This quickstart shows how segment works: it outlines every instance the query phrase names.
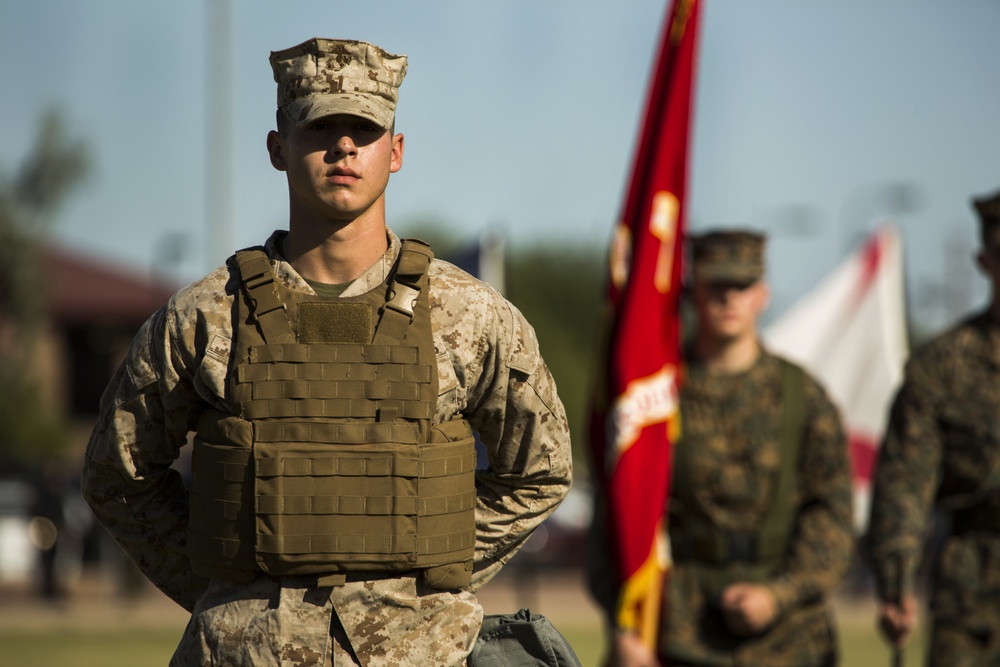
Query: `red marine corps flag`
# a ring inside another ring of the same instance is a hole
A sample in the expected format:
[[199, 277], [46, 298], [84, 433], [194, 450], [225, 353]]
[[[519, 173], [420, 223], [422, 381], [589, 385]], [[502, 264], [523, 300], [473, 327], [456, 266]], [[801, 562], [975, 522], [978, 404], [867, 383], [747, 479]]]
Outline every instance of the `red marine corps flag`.
[[685, 225], [688, 152], [700, 0], [674, 0], [668, 11], [655, 68], [622, 219], [615, 231], [609, 259], [608, 337], [593, 415], [591, 438], [595, 482], [600, 485], [605, 523], [601, 528], [614, 571], [610, 573], [617, 592], [616, 625], [638, 631], [649, 648], [655, 648], [662, 595], [662, 582], [669, 563], [664, 521], [670, 482], [671, 444], [678, 435], [679, 300], [681, 285], [681, 241]]

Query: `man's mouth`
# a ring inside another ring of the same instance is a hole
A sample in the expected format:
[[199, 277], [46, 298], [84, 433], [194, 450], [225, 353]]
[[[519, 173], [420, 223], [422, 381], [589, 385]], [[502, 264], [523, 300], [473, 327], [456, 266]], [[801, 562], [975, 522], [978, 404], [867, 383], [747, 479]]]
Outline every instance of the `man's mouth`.
[[335, 168], [328, 172], [327, 178], [334, 183], [341, 184], [350, 184], [360, 179], [360, 175], [356, 172], [348, 168]]

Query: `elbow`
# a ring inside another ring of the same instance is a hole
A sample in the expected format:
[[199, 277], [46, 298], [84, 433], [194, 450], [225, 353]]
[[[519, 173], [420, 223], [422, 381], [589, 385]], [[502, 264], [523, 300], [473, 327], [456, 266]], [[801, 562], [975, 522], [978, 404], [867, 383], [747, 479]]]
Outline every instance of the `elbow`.
[[110, 477], [104, 468], [88, 457], [84, 461], [83, 471], [81, 475], [81, 494], [94, 513], [99, 516], [103, 513], [99, 510], [123, 496], [120, 484], [115, 483], [113, 473]]
[[567, 453], [560, 452], [550, 457], [550, 462], [548, 482], [545, 486], [545, 494], [550, 501], [550, 509], [558, 506], [567, 496], [572, 486], [573, 478], [572, 458]]

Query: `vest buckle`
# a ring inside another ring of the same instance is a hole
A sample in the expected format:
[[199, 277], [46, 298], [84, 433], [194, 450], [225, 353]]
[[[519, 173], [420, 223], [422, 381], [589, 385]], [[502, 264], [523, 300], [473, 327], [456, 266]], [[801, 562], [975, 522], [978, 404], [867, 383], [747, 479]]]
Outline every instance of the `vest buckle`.
[[391, 289], [390, 298], [386, 303], [386, 307], [390, 309], [408, 316], [411, 320], [414, 316], [414, 307], [419, 296], [419, 290], [413, 288], [407, 285], [400, 283], [395, 283]]

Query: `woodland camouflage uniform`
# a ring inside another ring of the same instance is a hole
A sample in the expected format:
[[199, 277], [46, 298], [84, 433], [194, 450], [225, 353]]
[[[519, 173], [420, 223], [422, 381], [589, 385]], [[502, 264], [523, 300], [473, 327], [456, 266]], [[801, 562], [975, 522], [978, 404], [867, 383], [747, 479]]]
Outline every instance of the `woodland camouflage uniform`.
[[[708, 566], [671, 534], [675, 561], [670, 573], [661, 647], [669, 664], [798, 666], [834, 664], [836, 643], [826, 602], [848, 568], [853, 543], [850, 469], [839, 415], [819, 385], [803, 373], [804, 422], [800, 443], [799, 462], [787, 515], [794, 525], [784, 554], [773, 573], [764, 581], [774, 593], [780, 608], [778, 622], [759, 637], [744, 639], [731, 634], [713, 600], [719, 594], [718, 584], [706, 583], [703, 573]], [[681, 388], [682, 439], [677, 446], [686, 448], [687, 469], [674, 469], [675, 487], [678, 475], [688, 475], [690, 487], [718, 530], [734, 535], [757, 532], [771, 507], [782, 458], [781, 435], [784, 361], [764, 351], [753, 368], [736, 376], [710, 376], [696, 363], [689, 363]], [[728, 584], [752, 579], [748, 563], [735, 560], [721, 567]], [[671, 500], [671, 523], [685, 510]]]
[[[943, 511], [948, 534], [934, 563], [930, 607], [933, 620], [929, 664], [940, 667], [1000, 665], [1000, 323], [987, 311], [973, 315], [918, 349], [907, 363], [904, 380], [892, 407], [890, 422], [877, 464], [868, 540], [880, 599], [890, 603], [913, 591], [914, 578], [935, 508]], [[975, 202], [981, 217], [984, 250], [1000, 251], [1000, 194]]]
[[[675, 445], [669, 520], [673, 563], [668, 575], [659, 646], [662, 660], [668, 665], [739, 666], [816, 666], [836, 663], [836, 641], [826, 601], [847, 570], [853, 549], [851, 471], [840, 416], [820, 385], [801, 369], [763, 349], [752, 367], [736, 375], [711, 375], [688, 353], [680, 383], [681, 438]], [[745, 232], [718, 232], [696, 238], [692, 250], [694, 279], [707, 282], [750, 284], [763, 278], [763, 236]], [[779, 608], [776, 622], [756, 637], [739, 637], [729, 631], [717, 602], [722, 588], [737, 581], [764, 584], [773, 592]], [[595, 595], [613, 619], [615, 592], [599, 575], [606, 550], [595, 548], [590, 576]], [[777, 527], [778, 537], [765, 538], [764, 526]], [[766, 564], [760, 554], [769, 549], [773, 552]]]

